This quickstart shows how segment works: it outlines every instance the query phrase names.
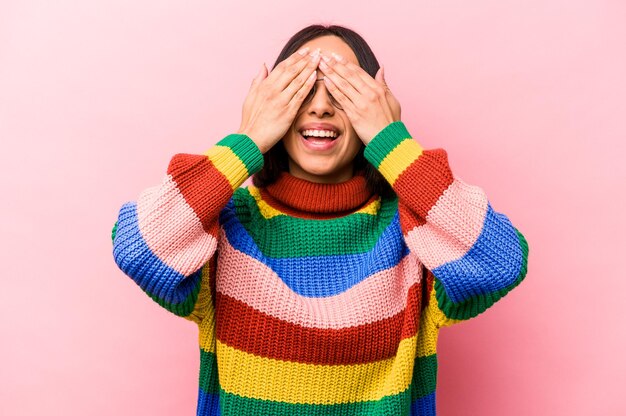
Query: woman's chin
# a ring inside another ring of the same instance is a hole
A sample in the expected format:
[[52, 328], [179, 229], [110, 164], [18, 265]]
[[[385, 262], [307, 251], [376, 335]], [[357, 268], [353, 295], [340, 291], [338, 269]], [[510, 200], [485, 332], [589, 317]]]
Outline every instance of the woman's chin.
[[330, 166], [327, 164], [323, 166], [307, 164], [295, 166], [290, 167], [290, 173], [294, 176], [314, 182], [323, 183], [337, 183], [349, 179], [349, 172], [345, 169], [338, 168], [337, 166]]

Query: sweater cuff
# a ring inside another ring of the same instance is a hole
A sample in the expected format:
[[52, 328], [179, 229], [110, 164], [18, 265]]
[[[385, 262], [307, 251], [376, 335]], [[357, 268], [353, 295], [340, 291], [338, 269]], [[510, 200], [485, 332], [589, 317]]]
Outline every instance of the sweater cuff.
[[256, 143], [248, 136], [243, 134], [230, 134], [218, 142], [214, 146], [204, 153], [210, 159], [213, 164], [229, 181], [233, 189], [238, 188], [244, 181], [262, 168], [264, 163], [263, 155]]
[[403, 122], [397, 121], [389, 124], [375, 136], [366, 146], [364, 152], [365, 158], [377, 168], [389, 182], [393, 186], [396, 180], [401, 173], [423, 153], [423, 149], [419, 143], [412, 138]]

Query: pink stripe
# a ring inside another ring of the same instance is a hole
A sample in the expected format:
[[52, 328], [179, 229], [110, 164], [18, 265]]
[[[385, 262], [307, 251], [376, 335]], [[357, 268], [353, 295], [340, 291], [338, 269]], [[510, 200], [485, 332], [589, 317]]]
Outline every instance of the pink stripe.
[[484, 191], [478, 186], [470, 185], [455, 177], [451, 185], [447, 188], [427, 214], [426, 223], [413, 229], [406, 234], [405, 240], [410, 249], [418, 253], [425, 266], [430, 270], [448, 262], [456, 260], [465, 255], [477, 240], [482, 230], [488, 207], [488, 201]]
[[145, 241], [152, 252], [169, 267], [186, 276], [196, 271], [209, 260], [217, 245], [217, 239], [205, 231], [198, 217], [179, 191], [171, 175], [167, 175], [162, 185], [149, 188], [142, 192], [137, 201], [138, 226]]
[[265, 264], [233, 248], [224, 234], [221, 235], [219, 251], [223, 267], [217, 269], [216, 290], [223, 294], [233, 297], [259, 311], [287, 322], [311, 328], [338, 329], [366, 324], [382, 320], [393, 316], [406, 308], [408, 289], [421, 280], [421, 264], [413, 254], [407, 255], [397, 266], [374, 274], [342, 293], [331, 297], [316, 298], [300, 296], [294, 292]]

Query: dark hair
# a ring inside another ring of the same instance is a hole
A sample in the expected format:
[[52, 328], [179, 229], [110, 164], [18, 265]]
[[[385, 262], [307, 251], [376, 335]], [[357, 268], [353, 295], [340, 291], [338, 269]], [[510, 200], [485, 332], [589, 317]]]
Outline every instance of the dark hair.
[[[345, 27], [334, 25], [327, 26], [321, 25], [311, 25], [299, 31], [290, 38], [278, 56], [272, 68], [273, 69], [281, 62], [298, 50], [306, 43], [318, 37], [332, 35], [341, 38], [354, 52], [360, 65], [370, 76], [374, 77], [380, 66], [372, 50], [363, 38], [357, 33]], [[264, 154], [264, 167], [252, 176], [253, 184], [257, 187], [264, 187], [274, 182], [281, 171], [288, 171], [288, 155], [281, 140]], [[365, 145], [363, 143], [353, 161], [354, 165], [354, 171], [364, 170], [365, 177], [369, 190], [385, 198], [395, 196], [394, 190], [385, 178], [364, 156]]]

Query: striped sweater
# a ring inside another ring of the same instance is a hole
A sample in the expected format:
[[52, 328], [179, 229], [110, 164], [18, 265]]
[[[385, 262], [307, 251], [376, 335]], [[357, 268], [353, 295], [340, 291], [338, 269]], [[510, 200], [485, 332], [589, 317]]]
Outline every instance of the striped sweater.
[[365, 148], [365, 157], [391, 183], [396, 195], [385, 199], [369, 192], [361, 171], [343, 184], [317, 184], [283, 172], [276, 183], [263, 188], [240, 185], [263, 166], [263, 156], [249, 136], [237, 134], [228, 135], [202, 155], [175, 154], [162, 183], [141, 193], [136, 201], [123, 204], [113, 231], [113, 254], [118, 267], [161, 307], [199, 325], [200, 364], [197, 415], [277, 416], [282, 415], [436, 415], [437, 346], [438, 330], [481, 314], [521, 282], [527, 271], [528, 242], [504, 214], [494, 211], [481, 188], [467, 184], [452, 174], [444, 149], [424, 149], [409, 134], [402, 122], [393, 122], [376, 135]]

